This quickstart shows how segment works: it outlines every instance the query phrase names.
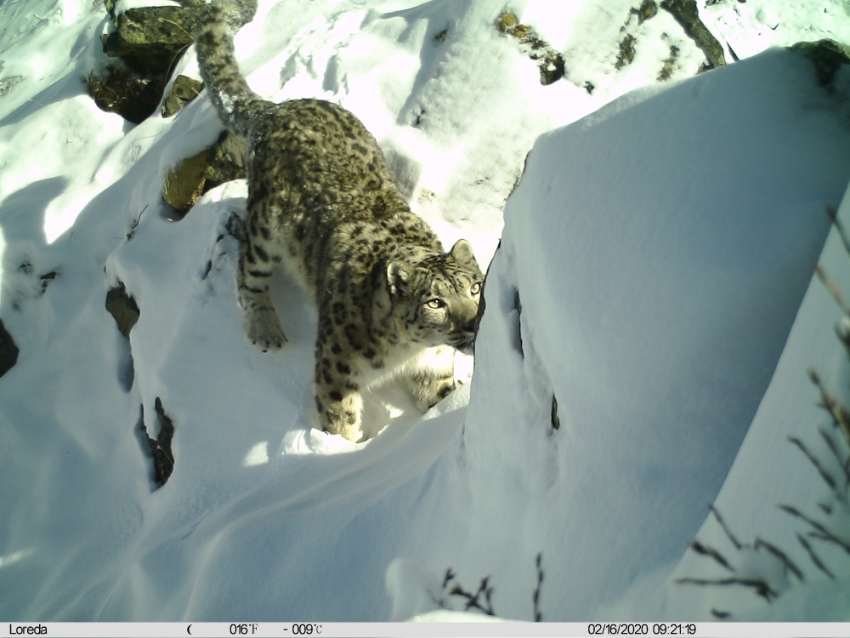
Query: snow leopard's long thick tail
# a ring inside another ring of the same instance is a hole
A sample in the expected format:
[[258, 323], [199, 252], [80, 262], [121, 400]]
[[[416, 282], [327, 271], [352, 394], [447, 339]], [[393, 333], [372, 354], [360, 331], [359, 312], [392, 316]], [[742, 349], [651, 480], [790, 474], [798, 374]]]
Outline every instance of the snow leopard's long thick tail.
[[250, 129], [251, 113], [257, 106], [265, 101], [252, 91], [240, 71], [234, 53], [233, 35], [244, 25], [253, 19], [257, 9], [257, 0], [215, 0], [204, 8], [195, 33], [196, 48], [200, 71], [209, 95], [221, 118], [238, 133], [248, 134]]

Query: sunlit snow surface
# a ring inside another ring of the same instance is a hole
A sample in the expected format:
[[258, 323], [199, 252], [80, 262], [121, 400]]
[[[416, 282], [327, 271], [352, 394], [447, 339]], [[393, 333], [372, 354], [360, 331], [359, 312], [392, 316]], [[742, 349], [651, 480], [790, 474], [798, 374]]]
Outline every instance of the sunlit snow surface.
[[[539, 597], [544, 621], [599, 618], [710, 619], [712, 608], [753, 620], [846, 619], [847, 581], [834, 586], [812, 567], [796, 540], [801, 524], [775, 507], [784, 502], [814, 513], [824, 484], [787, 435], [815, 443], [825, 417], [805, 370], [815, 365], [835, 393], [850, 377], [832, 327], [841, 314], [811, 270], [820, 257], [832, 277], [850, 294], [849, 262], [823, 211], [841, 201], [850, 173], [846, 69], [831, 95], [817, 86], [807, 60], [776, 50], [681, 83], [658, 83], [659, 66], [673, 45], [682, 49], [673, 80], [691, 78], [703, 57], [666, 11], [639, 25], [628, 0], [516, 1], [509, 6], [567, 59], [568, 78], [543, 88], [534, 62], [492, 27], [504, 4], [480, 1], [261, 0], [258, 18], [236, 38], [240, 61], [254, 89], [273, 100], [312, 96], [338, 101], [358, 115], [379, 140], [405, 193], [446, 244], [468, 236], [484, 266], [492, 259], [474, 377], [460, 359], [464, 385], [422, 419], [392, 383], [367, 397], [367, 419], [375, 438], [358, 446], [308, 426], [315, 310], [284, 275], [275, 282], [275, 299], [290, 341], [278, 355], [257, 353], [244, 339], [233, 287], [237, 246], [223, 231], [229, 215], [245, 210], [245, 184], [237, 181], [210, 192], [182, 221], [174, 221], [159, 197], [166, 170], [212, 143], [222, 127], [207, 100], [196, 100], [171, 120], [155, 115], [136, 127], [97, 109], [84, 92], [83, 77], [106, 62], [98, 38], [110, 27], [102, 5], [74, 0], [4, 0], [0, 6], [0, 317], [22, 351], [17, 364], [0, 382], [0, 617], [9, 620], [402, 620], [458, 603], [440, 589], [448, 567], [467, 590], [490, 574], [495, 612], [506, 618], [531, 619], [538, 553], [546, 576]], [[703, 20], [729, 50], [746, 59], [772, 46], [827, 37], [850, 42], [850, 16], [844, 2], [723, 1], [702, 9]], [[715, 503], [742, 542], [763, 538], [784, 548], [807, 572], [805, 587], [779, 574], [783, 595], [769, 607], [749, 591], [676, 586], [672, 578], [717, 576], [717, 565], [686, 550], [694, 536], [736, 558], [741, 571], [768, 577], [764, 557], [731, 551], [706, 506]], [[157, 491], [138, 430], [141, 419], [156, 436], [156, 397], [176, 423], [174, 475]], [[142, 308], [128, 345], [104, 307], [106, 291], [121, 280]], [[638, 38], [634, 62], [614, 71], [622, 29]], [[847, 574], [847, 557], [823, 549], [835, 572]], [[197, 74], [191, 54], [177, 63], [177, 73]], [[552, 431], [552, 396], [556, 397], [560, 429]]]

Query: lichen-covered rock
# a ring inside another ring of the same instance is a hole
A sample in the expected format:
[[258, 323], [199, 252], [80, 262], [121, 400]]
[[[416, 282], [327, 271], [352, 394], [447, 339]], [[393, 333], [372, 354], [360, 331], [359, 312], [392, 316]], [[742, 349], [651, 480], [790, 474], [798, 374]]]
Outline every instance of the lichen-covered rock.
[[644, 0], [638, 9], [633, 9], [630, 11], [638, 16], [638, 25], [652, 18], [657, 14], [658, 8], [655, 0]]
[[706, 63], [702, 70], [716, 68], [726, 64], [723, 47], [702, 22], [699, 16], [696, 0], [662, 0], [661, 7], [670, 13], [683, 28], [685, 32], [703, 52], [706, 58]]
[[19, 354], [19, 350], [12, 337], [0, 319], [0, 378], [4, 375], [16, 364]]
[[167, 173], [163, 187], [163, 199], [178, 212], [183, 214], [196, 203], [203, 193], [206, 178], [207, 156], [206, 150], [183, 160]]
[[201, 82], [183, 75], [179, 75], [175, 80], [170, 91], [163, 101], [161, 113], [163, 117], [167, 118], [172, 116], [195, 98], [200, 92], [203, 86]]
[[850, 63], [850, 46], [828, 39], [825, 39], [813, 42], [803, 42], [793, 45], [790, 49], [802, 52], [814, 64], [816, 77], [821, 86], [830, 87], [833, 83], [836, 74], [843, 65]]
[[188, 2], [182, 7], [156, 7], [129, 9], [115, 18], [116, 30], [102, 37], [104, 53], [117, 60], [101, 72], [91, 74], [87, 80], [88, 89], [100, 109], [117, 113], [133, 123], [139, 123], [152, 114], [158, 106], [175, 61], [193, 41], [193, 30], [198, 18], [198, 10], [192, 1], [192, 8], [187, 8]]
[[207, 151], [207, 162], [205, 192], [224, 183], [245, 177], [244, 158], [246, 150], [245, 142], [242, 138], [225, 131], [214, 145]]
[[615, 64], [615, 69], [619, 70], [633, 62], [636, 52], [636, 38], [628, 33], [620, 43], [619, 50]]
[[680, 51], [678, 47], [674, 45], [670, 45], [670, 55], [663, 61], [662, 68], [657, 77], [657, 81], [669, 81], [672, 75], [679, 57]]
[[105, 306], [107, 311], [113, 316], [122, 335], [128, 338], [131, 330], [138, 320], [140, 316], [140, 310], [134, 298], [128, 294], [123, 283], [119, 282], [118, 285], [112, 288], [107, 292]]
[[496, 20], [495, 27], [501, 33], [517, 40], [523, 53], [536, 62], [540, 72], [540, 82], [544, 85], [549, 85], [565, 76], [566, 71], [564, 61], [560, 53], [555, 50], [547, 43], [541, 39], [531, 27], [519, 23], [518, 17], [510, 11], [505, 11]]
[[186, 213], [205, 192], [223, 183], [245, 177], [243, 161], [245, 149], [244, 143], [237, 137], [225, 131], [214, 145], [207, 150], [185, 159], [178, 164], [167, 174], [163, 188], [163, 199], [182, 215]]
[[[188, 8], [200, 8], [205, 4], [205, 0], [176, 0], [181, 7]], [[117, 16], [115, 10], [115, 3], [119, 0], [103, 0], [105, 9], [111, 18], [115, 20]]]
[[117, 57], [126, 60], [132, 57], [136, 58], [137, 68], [152, 67], [158, 70], [162, 65], [156, 60], [150, 60], [151, 56], [172, 56], [193, 42], [193, 31], [198, 18], [198, 10], [177, 7], [149, 7], [131, 9], [119, 15], [115, 21], [117, 30], [102, 37], [104, 52], [111, 57]]

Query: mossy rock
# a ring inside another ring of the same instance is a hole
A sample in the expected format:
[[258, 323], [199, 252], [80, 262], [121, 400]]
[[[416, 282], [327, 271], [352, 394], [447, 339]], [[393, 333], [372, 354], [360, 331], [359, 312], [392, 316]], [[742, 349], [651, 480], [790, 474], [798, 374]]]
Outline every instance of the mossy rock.
[[506, 34], [517, 26], [519, 23], [518, 17], [513, 13], [509, 11], [505, 11], [497, 18], [496, 27], [499, 32]]
[[850, 46], [828, 39], [823, 39], [815, 42], [802, 42], [789, 47], [793, 50], [801, 52], [813, 63], [817, 80], [823, 86], [828, 87], [832, 86], [835, 76], [843, 65], [850, 63]]
[[163, 101], [161, 113], [163, 117], [171, 117], [197, 96], [200, 92], [203, 86], [201, 82], [183, 75], [179, 75], [175, 80], [169, 93]]
[[163, 188], [163, 199], [182, 215], [186, 213], [198, 200], [203, 193], [206, 179], [207, 157], [207, 151], [205, 150], [197, 154], [183, 160], [172, 169], [166, 176]]
[[182, 215], [186, 214], [204, 193], [221, 184], [245, 177], [244, 162], [245, 143], [239, 138], [225, 131], [212, 147], [182, 161], [168, 173], [163, 188], [163, 199]]
[[18, 359], [19, 350], [12, 337], [0, 319], [0, 377], [6, 374], [16, 363]]
[[225, 131], [218, 140], [207, 152], [206, 182], [204, 192], [230, 181], [245, 178], [244, 157], [247, 150], [245, 140], [237, 136]]
[[103, 49], [107, 56], [117, 59], [102, 72], [91, 74], [87, 80], [88, 91], [101, 109], [119, 114], [130, 122], [139, 123], [156, 111], [177, 57], [193, 42], [193, 32], [199, 16], [199, 9], [179, 7], [152, 7], [131, 9], [115, 18], [116, 30], [102, 37]]
[[149, 54], [152, 48], [167, 49], [173, 52], [189, 45], [194, 41], [193, 32], [199, 16], [198, 10], [179, 7], [148, 7], [131, 9], [119, 15], [116, 20], [116, 31], [103, 36], [104, 52], [111, 57], [125, 58], [135, 54]]

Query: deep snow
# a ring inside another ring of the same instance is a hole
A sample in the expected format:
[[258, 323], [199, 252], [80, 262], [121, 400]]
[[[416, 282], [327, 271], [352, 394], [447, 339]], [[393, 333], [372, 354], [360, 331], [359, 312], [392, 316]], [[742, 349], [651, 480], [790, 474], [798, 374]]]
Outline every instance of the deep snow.
[[[546, 575], [539, 602], [545, 620], [710, 618], [714, 608], [741, 620], [847, 620], [847, 557], [817, 545], [844, 582], [833, 586], [810, 563], [796, 539], [802, 524], [774, 506], [786, 502], [814, 514], [824, 486], [787, 434], [818, 444], [816, 426], [827, 423], [805, 371], [817, 365], [834, 393], [847, 386], [848, 365], [832, 330], [841, 313], [811, 271], [820, 256], [832, 278], [850, 292], [847, 260], [823, 210], [840, 202], [850, 175], [846, 69], [833, 95], [817, 86], [807, 59], [776, 50], [690, 80], [703, 58], [666, 11], [639, 26], [624, 0], [517, 1], [510, 7], [568, 60], [568, 79], [543, 88], [535, 64], [492, 27], [504, 4], [479, 0], [266, 2], [237, 40], [240, 60], [255, 89], [274, 100], [313, 95], [339, 101], [362, 118], [381, 143], [413, 205], [447, 243], [470, 237], [482, 264], [492, 261], [473, 378], [422, 420], [394, 386], [375, 392], [368, 407], [375, 438], [360, 446], [307, 428], [303, 414], [309, 400], [315, 313], [298, 290], [280, 277], [275, 295], [291, 340], [279, 355], [256, 353], [244, 339], [233, 287], [236, 244], [222, 233], [230, 212], [244, 209], [244, 182], [211, 191], [182, 221], [174, 221], [159, 197], [167, 168], [211, 143], [222, 128], [209, 104], [200, 98], [168, 121], [156, 115], [135, 128], [95, 108], [80, 79], [104, 61], [98, 37], [109, 25], [102, 6], [70, 0], [5, 0], [0, 6], [0, 253], [0, 316], [22, 350], [17, 365], [0, 380], [0, 618], [11, 620], [401, 620], [456, 601], [440, 588], [447, 567], [468, 590], [489, 574], [497, 614], [530, 620], [538, 552]], [[742, 59], [778, 45], [827, 36], [850, 42], [850, 16], [842, 2], [723, 1], [701, 10], [706, 24]], [[715, 576], [716, 565], [686, 549], [694, 536], [734, 557], [740, 572], [770, 577], [784, 593], [770, 606], [746, 590], [674, 585], [672, 578]], [[175, 423], [175, 473], [156, 491], [138, 430], [140, 419], [155, 433], [154, 401], [158, 396]], [[757, 552], [732, 550], [705, 505], [715, 505], [745, 544], [762, 537], [784, 548], [807, 573], [802, 586]], [[142, 314], [127, 344], [104, 309], [105, 292], [120, 279], [137, 300]], [[618, 73], [613, 66], [623, 27], [638, 38], [635, 61]], [[683, 50], [673, 83], [657, 82], [659, 65], [674, 44]], [[175, 71], [196, 73], [191, 55]], [[552, 431], [553, 394], [561, 428]], [[533, 145], [524, 177], [507, 201]]]

